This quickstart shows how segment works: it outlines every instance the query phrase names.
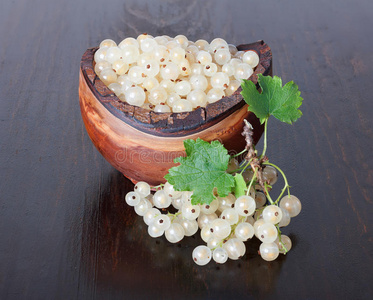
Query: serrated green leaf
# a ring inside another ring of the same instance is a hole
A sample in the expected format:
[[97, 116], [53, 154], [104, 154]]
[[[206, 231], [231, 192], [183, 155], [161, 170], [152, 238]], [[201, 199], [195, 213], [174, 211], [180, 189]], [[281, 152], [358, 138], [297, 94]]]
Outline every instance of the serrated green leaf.
[[218, 195], [223, 197], [228, 195], [234, 186], [234, 177], [226, 172], [230, 156], [229, 157], [228, 152], [220, 142], [216, 141], [209, 143], [198, 138], [196, 141], [188, 139], [184, 141], [184, 145], [187, 157], [179, 157], [174, 160], [175, 163], [180, 163], [180, 165], [169, 169], [169, 173], [164, 177], [168, 182], [173, 185], [176, 190], [183, 191], [193, 191], [192, 200], [192, 204], [210, 204], [215, 198], [213, 191], [216, 187]]
[[291, 124], [298, 119], [303, 113], [298, 109], [301, 105], [303, 100], [300, 96], [300, 92], [297, 85], [292, 81], [289, 82], [282, 88], [282, 79], [276, 76], [272, 77], [259, 74], [258, 77], [258, 82], [263, 92], [260, 93], [253, 82], [248, 80], [243, 80], [242, 85], [242, 91], [241, 93], [245, 101], [249, 106], [249, 111], [252, 111], [260, 120], [262, 124], [272, 115], [279, 120]]
[[236, 174], [234, 177], [235, 182], [234, 191], [235, 197], [237, 198], [243, 195], [245, 195], [245, 192], [247, 188], [246, 183], [242, 175], [243, 174], [237, 173]]

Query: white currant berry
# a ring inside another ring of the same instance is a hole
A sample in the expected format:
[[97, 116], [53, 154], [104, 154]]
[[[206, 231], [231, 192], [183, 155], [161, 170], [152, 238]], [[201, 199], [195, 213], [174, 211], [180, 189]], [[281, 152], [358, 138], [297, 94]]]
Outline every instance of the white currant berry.
[[223, 249], [225, 249], [227, 253], [229, 258], [233, 260], [236, 260], [243, 256], [245, 254], [246, 250], [245, 244], [240, 240], [237, 238], [232, 238], [223, 244]]
[[213, 237], [213, 234], [210, 229], [211, 229], [209, 225], [208, 227], [209, 224], [208, 224], [203, 227], [202, 228], [200, 234], [203, 241], [207, 243], [210, 239], [211, 238]]
[[228, 260], [228, 254], [226, 250], [221, 247], [217, 247], [213, 252], [213, 259], [216, 263], [223, 264]]
[[212, 257], [212, 255], [211, 250], [206, 246], [201, 246], [203, 245], [196, 247], [193, 251], [192, 256], [193, 260], [196, 264], [201, 266], [205, 265], [209, 263]]
[[180, 241], [184, 238], [185, 234], [185, 230], [184, 229], [180, 224], [175, 222], [176, 223], [172, 223], [169, 228], [165, 231], [165, 236], [168, 241], [172, 243], [176, 243]]
[[273, 243], [263, 243], [261, 244], [259, 249], [261, 257], [265, 260], [268, 261], [272, 261], [276, 259], [278, 257], [279, 253], [279, 249], [275, 242], [271, 242]]
[[134, 205], [134, 209], [137, 215], [141, 216], [145, 216], [144, 215], [148, 210], [152, 208], [152, 205], [150, 201], [144, 198], [140, 200], [140, 203], [135, 206]]
[[140, 194], [141, 196], [146, 197], [150, 194], [150, 185], [147, 183], [143, 181], [140, 181], [135, 185], [134, 190]]
[[267, 182], [272, 186], [273, 185], [277, 182], [278, 176], [277, 171], [274, 167], [270, 166], [265, 166], [265, 168], [263, 168], [263, 180]]
[[183, 192], [177, 191], [175, 190], [173, 186], [174, 185], [172, 185], [168, 182], [166, 182], [163, 189], [164, 189], [164, 191], [167, 195], [173, 199], [173, 198], [177, 198], [181, 197], [182, 193]]
[[268, 223], [276, 224], [280, 222], [282, 218], [282, 212], [281, 208], [276, 205], [270, 205], [265, 207], [262, 213], [264, 221]]
[[203, 214], [208, 214], [215, 213], [219, 206], [219, 201], [216, 199], [214, 199], [211, 203], [207, 204], [202, 204], [201, 207], [201, 212], [205, 213]]
[[257, 53], [254, 51], [249, 50], [244, 53], [242, 57], [243, 62], [248, 64], [249, 65], [253, 68], [254, 68], [258, 65], [259, 61], [259, 57]]
[[162, 214], [157, 216], [156, 216], [151, 224], [153, 224], [158, 227], [162, 230], [166, 230], [170, 227], [171, 223], [169, 216]]
[[277, 244], [280, 253], [285, 254], [290, 251], [291, 247], [292, 247], [292, 243], [290, 238], [286, 235], [281, 235], [281, 243], [278, 237], [275, 242]]
[[231, 225], [236, 224], [238, 222], [239, 216], [235, 208], [227, 208], [221, 213], [220, 218], [226, 220]]
[[291, 220], [289, 212], [285, 209], [281, 207], [280, 208], [282, 212], [282, 217], [280, 222], [278, 223], [279, 227], [284, 227], [288, 226]]
[[235, 202], [234, 208], [240, 216], [250, 216], [255, 212], [256, 204], [254, 199], [250, 196], [242, 195], [244, 196], [240, 196]]
[[255, 193], [255, 197], [256, 207], [259, 208], [265, 205], [267, 200], [266, 197], [263, 192], [258, 191], [256, 192]]
[[185, 202], [187, 203], [184, 203], [181, 210], [182, 212], [183, 217], [189, 220], [194, 220], [199, 216], [200, 212], [200, 207], [197, 205], [193, 205], [189, 202]]
[[251, 224], [246, 222], [241, 222], [243, 223], [239, 223], [235, 229], [235, 236], [242, 241], [245, 241], [252, 238], [254, 235], [254, 228]]
[[259, 227], [257, 231], [257, 235], [260, 240], [265, 243], [271, 243], [275, 241], [278, 235], [278, 233], [277, 229], [273, 224], [269, 223], [265, 223]]
[[216, 238], [223, 239], [227, 237], [231, 232], [231, 227], [228, 221], [221, 219], [216, 219], [212, 221], [210, 225], [210, 229], [213, 234]]
[[148, 228], [148, 234], [152, 237], [154, 238], [162, 236], [164, 234], [164, 230], [159, 227], [158, 226], [154, 224], [154, 222], [150, 224]]
[[180, 215], [179, 214], [177, 222], [184, 228], [185, 232], [185, 236], [191, 236], [195, 234], [198, 230], [198, 224], [196, 220], [189, 220], [185, 218], [184, 218]]
[[265, 223], [264, 219], [259, 219], [257, 220], [256, 220], [253, 226], [254, 228], [255, 233], [254, 233], [256, 237], [260, 238], [258, 236], [259, 229], [264, 223], [265, 225]]
[[149, 225], [154, 221], [155, 217], [161, 215], [161, 212], [156, 208], [149, 208], [151, 209], [147, 210], [143, 216], [143, 221], [144, 219], [145, 224]]
[[171, 203], [171, 198], [163, 191], [165, 190], [158, 190], [154, 195], [153, 200], [154, 206], [156, 206], [158, 208], [165, 208], [169, 207]]
[[126, 194], [125, 199], [126, 203], [131, 206], [134, 206], [139, 204], [142, 197], [141, 196], [138, 192], [130, 192]]
[[205, 226], [209, 224], [214, 220], [218, 218], [218, 216], [214, 213], [208, 214], [200, 213], [197, 220], [199, 228], [201, 229]]
[[298, 215], [300, 213], [302, 206], [300, 200], [296, 197], [292, 195], [289, 196], [287, 195], [280, 200], [280, 207], [286, 209], [289, 213], [290, 217], [294, 217]]
[[111, 48], [109, 47], [114, 47], [118, 45], [115, 43], [116, 42], [110, 39], [106, 39], [104, 40], [100, 43], [99, 48], [107, 47]]

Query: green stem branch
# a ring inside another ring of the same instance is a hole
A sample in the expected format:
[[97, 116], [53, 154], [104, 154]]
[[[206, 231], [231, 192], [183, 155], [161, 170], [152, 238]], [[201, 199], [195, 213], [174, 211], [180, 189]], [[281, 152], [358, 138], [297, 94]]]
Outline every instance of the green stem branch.
[[245, 162], [242, 167], [242, 169], [240, 173], [242, 174], [246, 169], [248, 167], [249, 167], [252, 160], [251, 158], [249, 161], [244, 160], [246, 161]]
[[267, 187], [267, 183], [264, 183], [265, 192], [268, 199], [271, 204], [273, 205], [274, 203], [269, 194]]
[[249, 185], [247, 190], [246, 195], [247, 197], [250, 193], [250, 190], [252, 186], [254, 181], [255, 181], [256, 177], [256, 173], [254, 173]]
[[231, 156], [233, 158], [237, 157], [241, 155], [247, 151], [247, 149], [245, 149], [240, 152], [236, 154]]
[[178, 212], [173, 214], [168, 212], [168, 214], [167, 214], [171, 219], [171, 224], [175, 219], [176, 217], [182, 213], [183, 212]]
[[268, 162], [264, 162], [265, 165], [269, 165], [277, 169], [281, 174], [284, 179], [285, 184], [280, 194], [276, 200], [275, 203], [277, 204], [283, 195], [286, 189], [288, 189], [289, 196], [290, 194], [290, 185], [289, 185], [286, 177], [283, 171], [276, 165], [267, 161]]
[[263, 151], [261, 157], [264, 157], [266, 153], [267, 145], [267, 129], [268, 119], [266, 119], [264, 125], [264, 142]]

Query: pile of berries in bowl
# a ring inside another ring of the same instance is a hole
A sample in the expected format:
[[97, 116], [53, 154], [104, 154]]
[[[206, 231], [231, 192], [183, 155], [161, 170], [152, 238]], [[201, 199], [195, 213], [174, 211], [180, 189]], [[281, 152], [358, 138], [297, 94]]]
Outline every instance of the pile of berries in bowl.
[[99, 77], [116, 95], [121, 101], [158, 112], [188, 112], [200, 107], [204, 107], [234, 93], [240, 86], [242, 79], [248, 79], [253, 73], [253, 69], [259, 64], [259, 57], [257, 51], [238, 51], [237, 47], [227, 43], [223, 38], [216, 38], [209, 43], [205, 40], [190, 41], [183, 35], [179, 35], [174, 38], [167, 36], [160, 36], [154, 37], [148, 34], [140, 34], [137, 39], [130, 37], [126, 38], [117, 45], [113, 40], [109, 39], [102, 41], [94, 56], [95, 64], [94, 70]]

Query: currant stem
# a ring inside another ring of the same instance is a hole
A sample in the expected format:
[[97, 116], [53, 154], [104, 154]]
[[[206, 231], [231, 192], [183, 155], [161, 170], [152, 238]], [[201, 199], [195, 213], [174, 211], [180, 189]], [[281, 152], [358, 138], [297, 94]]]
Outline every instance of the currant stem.
[[241, 175], [245, 169], [249, 166], [250, 166], [250, 164], [252, 160], [251, 158], [249, 161], [247, 161], [241, 166], [237, 169], [233, 170], [227, 173], [231, 174], [236, 173], [240, 171]]
[[250, 190], [252, 186], [254, 181], [255, 181], [256, 177], [256, 173], [255, 173], [252, 178], [248, 187], [246, 194], [246, 196], [248, 196], [250, 192]]
[[288, 253], [288, 250], [285, 245], [282, 241], [281, 236], [281, 232], [277, 224], [276, 228], [277, 227], [278, 234], [279, 244], [281, 244], [283, 249], [285, 250], [285, 253], [284, 254]]
[[267, 183], [264, 184], [265, 192], [266, 196], [271, 204], [273, 205], [275, 202], [274, 203], [270, 196], [267, 188]]
[[240, 171], [242, 172], [244, 169], [245, 168], [241, 167], [240, 168], [227, 172], [230, 174], [236, 173]]
[[151, 186], [151, 189], [153, 189], [157, 190], [163, 187], [165, 184], [162, 183], [156, 186]]
[[247, 167], [249, 167], [252, 160], [251, 158], [249, 161], [244, 160], [246, 161], [245, 162], [240, 173], [241, 174], [245, 171]]
[[231, 156], [233, 158], [237, 157], [241, 155], [247, 151], [247, 149], [245, 149], [240, 152], [236, 154]]
[[286, 177], [283, 171], [276, 165], [267, 161], [268, 162], [264, 162], [264, 164], [269, 165], [275, 168], [280, 172], [284, 179], [285, 184], [279, 196], [276, 200], [275, 203], [277, 204], [283, 195], [286, 189], [288, 189], [288, 193], [290, 196], [290, 185], [289, 185]]
[[172, 218], [171, 221], [172, 223], [174, 221], [176, 217], [182, 213], [183, 212], [178, 212], [173, 214], [168, 212], [167, 215]]
[[264, 142], [263, 151], [261, 157], [264, 157], [266, 152], [267, 146], [267, 130], [268, 118], [267, 118], [264, 123]]

